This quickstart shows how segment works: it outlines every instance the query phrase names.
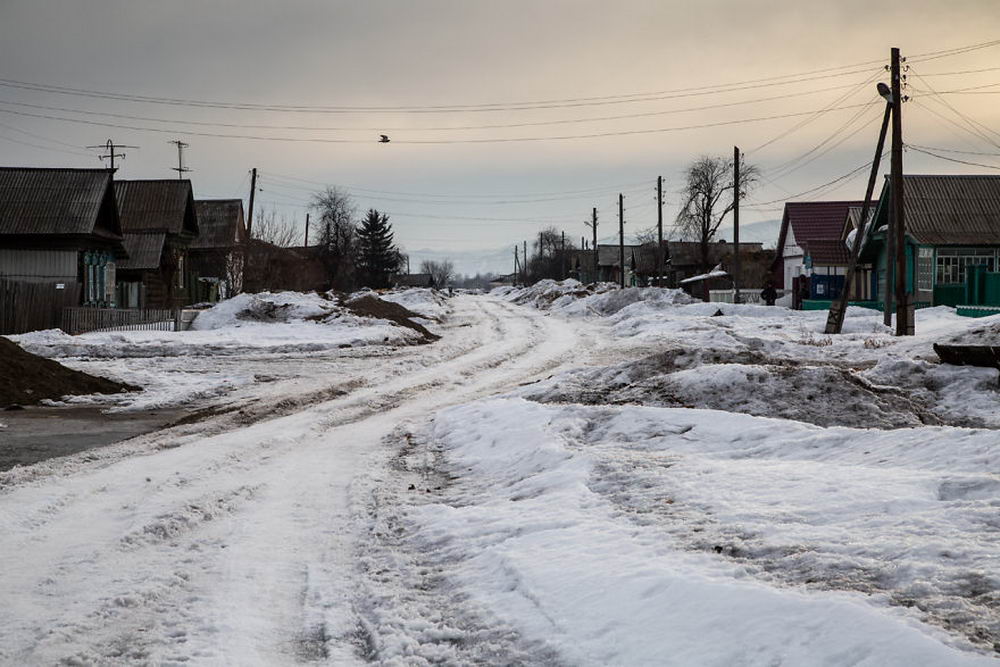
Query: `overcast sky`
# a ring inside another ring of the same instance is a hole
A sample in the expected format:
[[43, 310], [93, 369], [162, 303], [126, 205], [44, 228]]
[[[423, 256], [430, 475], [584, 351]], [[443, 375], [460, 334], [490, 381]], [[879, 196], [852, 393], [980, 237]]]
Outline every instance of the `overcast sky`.
[[[881, 106], [873, 85], [892, 45], [911, 58], [910, 102], [904, 108], [904, 139], [954, 159], [1000, 166], [1000, 45], [950, 55], [937, 53], [1000, 39], [998, 0], [760, 0], [477, 1], [291, 0], [284, 2], [97, 0], [0, 0], [0, 92], [0, 164], [15, 166], [99, 166], [95, 152], [82, 148], [111, 139], [140, 147], [128, 150], [119, 178], [168, 178], [176, 175], [175, 138], [188, 142], [187, 161], [197, 198], [247, 196], [249, 168], [260, 170], [258, 201], [302, 223], [310, 190], [325, 182], [349, 188], [359, 207], [389, 211], [399, 241], [408, 249], [458, 253], [507, 248], [552, 223], [578, 242], [592, 206], [599, 207], [602, 237], [616, 232], [617, 191], [625, 191], [627, 228], [633, 232], [655, 223], [655, 176], [666, 178], [665, 221], [673, 222], [684, 165], [702, 154], [729, 155], [738, 144], [765, 175], [741, 215], [745, 222], [780, 217], [780, 201], [831, 181], [871, 159]], [[907, 173], [988, 173], [997, 171], [907, 152]], [[863, 172], [840, 185], [797, 197], [862, 198], [865, 178]], [[186, 103], [141, 102], [92, 96], [96, 92], [178, 99]], [[197, 106], [204, 101], [285, 107], [280, 111]], [[36, 84], [80, 89], [88, 96], [38, 90]], [[203, 135], [274, 137], [280, 141]], [[718, 92], [727, 83], [743, 89]], [[376, 143], [383, 131], [393, 142]], [[820, 116], [800, 115], [832, 107]], [[462, 111], [428, 108], [464, 106]]]

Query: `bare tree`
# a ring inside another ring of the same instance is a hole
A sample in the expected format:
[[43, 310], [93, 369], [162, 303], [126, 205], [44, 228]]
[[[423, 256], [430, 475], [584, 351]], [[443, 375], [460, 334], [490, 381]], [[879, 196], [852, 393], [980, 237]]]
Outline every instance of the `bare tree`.
[[425, 260], [421, 262], [420, 272], [430, 274], [436, 287], [442, 288], [447, 286], [455, 274], [453, 261], [445, 259], [440, 261], [430, 260]]
[[638, 231], [633, 237], [635, 243], [639, 245], [656, 245], [658, 240], [658, 230], [656, 226], [652, 226]]
[[355, 285], [356, 279], [353, 259], [356, 242], [354, 222], [357, 210], [349, 194], [338, 188], [328, 186], [323, 191], [314, 193], [310, 207], [317, 212], [318, 220], [315, 245], [319, 247], [326, 269], [330, 276], [330, 286], [339, 289], [352, 289]]
[[572, 268], [569, 259], [576, 247], [571, 239], [565, 239], [565, 249], [563, 243], [563, 233], [553, 225], [542, 230], [532, 245], [536, 253], [528, 262], [529, 275], [532, 282], [547, 278], [556, 279], [563, 279]]
[[283, 213], [279, 214], [275, 207], [261, 211], [253, 227], [253, 238], [266, 242], [278, 247], [289, 247], [296, 244], [298, 237], [297, 225], [295, 219], [290, 219]]
[[[677, 217], [678, 226], [684, 238], [699, 242], [700, 248], [702, 269], [707, 271], [709, 262], [709, 247], [726, 215], [733, 210], [733, 168], [732, 159], [704, 155], [688, 167], [685, 176], [685, 183], [682, 193], [684, 203]], [[758, 181], [759, 170], [755, 166], [743, 163], [740, 170], [740, 191], [742, 197]]]

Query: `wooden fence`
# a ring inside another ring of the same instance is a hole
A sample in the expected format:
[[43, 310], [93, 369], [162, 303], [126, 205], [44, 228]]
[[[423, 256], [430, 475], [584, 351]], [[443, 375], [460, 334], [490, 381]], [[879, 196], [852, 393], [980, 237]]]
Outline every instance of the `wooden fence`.
[[78, 304], [80, 297], [80, 286], [74, 283], [66, 283], [64, 289], [57, 289], [53, 283], [38, 283], [0, 280], [0, 334], [17, 334], [38, 330], [60, 328], [63, 308]]
[[177, 330], [179, 311], [164, 309], [125, 309], [78, 307], [63, 308], [61, 328], [67, 333], [74, 335], [91, 331], [126, 331], [147, 330], [170, 331]]

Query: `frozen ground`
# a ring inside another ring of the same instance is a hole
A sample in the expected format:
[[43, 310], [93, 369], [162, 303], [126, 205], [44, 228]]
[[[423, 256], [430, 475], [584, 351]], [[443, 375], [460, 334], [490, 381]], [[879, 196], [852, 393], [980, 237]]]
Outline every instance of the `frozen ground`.
[[[0, 565], [7, 575], [0, 585], [0, 663], [326, 664], [847, 665], [994, 665], [1000, 646], [1000, 460], [996, 370], [944, 368], [930, 349], [933, 340], [992, 341], [1000, 324], [956, 318], [947, 308], [920, 312], [916, 339], [895, 340], [871, 311], [851, 310], [844, 336], [821, 335], [824, 313], [695, 303], [678, 292], [547, 283], [533, 288], [443, 300], [434, 292], [411, 290], [388, 297], [422, 315], [443, 338], [429, 346], [387, 345], [354, 331], [366, 345], [297, 348], [325, 336], [312, 329], [330, 316], [323, 304], [287, 296], [278, 321], [233, 322], [190, 335], [232, 336], [233, 344], [207, 350], [193, 338], [94, 335], [88, 342], [29, 340], [81, 369], [158, 380], [153, 396], [206, 391], [192, 420], [107, 448], [0, 473]], [[130, 354], [154, 345], [166, 354]], [[80, 350], [114, 350], [99, 359]]]

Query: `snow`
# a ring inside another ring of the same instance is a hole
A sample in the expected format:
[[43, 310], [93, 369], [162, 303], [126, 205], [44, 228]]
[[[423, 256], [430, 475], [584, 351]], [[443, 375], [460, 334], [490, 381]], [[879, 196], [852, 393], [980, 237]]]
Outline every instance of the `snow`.
[[16, 339], [82, 370], [104, 372], [149, 387], [112, 409], [190, 403], [205, 409], [205, 418], [89, 452], [0, 473], [1, 568], [0, 663], [287, 663], [677, 665], [993, 665], [1000, 641], [1000, 399], [996, 370], [945, 366], [933, 354], [934, 341], [989, 342], [1000, 336], [1000, 317], [966, 320], [947, 307], [917, 311], [917, 336], [897, 339], [875, 311], [851, 307], [841, 336], [823, 334], [826, 312], [695, 301], [682, 291], [543, 281], [535, 286], [448, 298], [428, 289], [381, 294], [434, 322], [442, 338], [431, 346], [380, 345], [386, 335], [409, 336], [406, 329], [351, 316], [323, 295], [245, 295], [203, 313], [195, 331], [66, 334], [39, 331]]
[[[917, 622], [917, 615], [899, 607], [886, 608], [886, 597], [895, 594], [937, 599], [930, 613], [976, 615], [985, 609], [965, 598], [981, 579], [995, 589], [997, 553], [982, 529], [993, 521], [1000, 486], [990, 474], [1000, 461], [993, 432], [964, 433], [946, 459], [937, 455], [942, 431], [866, 441], [853, 432], [708, 411], [546, 406], [506, 397], [439, 412], [429, 436], [444, 446], [451, 473], [461, 479], [442, 502], [424, 504], [410, 514], [418, 547], [449, 563], [449, 571], [464, 593], [527, 636], [544, 636], [561, 657], [572, 664], [819, 664], [902, 665], [993, 664], [989, 658], [960, 651], [970, 644]], [[762, 559], [782, 553], [816, 579], [871, 578], [877, 595], [825, 591], [771, 581]], [[719, 557], [714, 545], [741, 557]]]

